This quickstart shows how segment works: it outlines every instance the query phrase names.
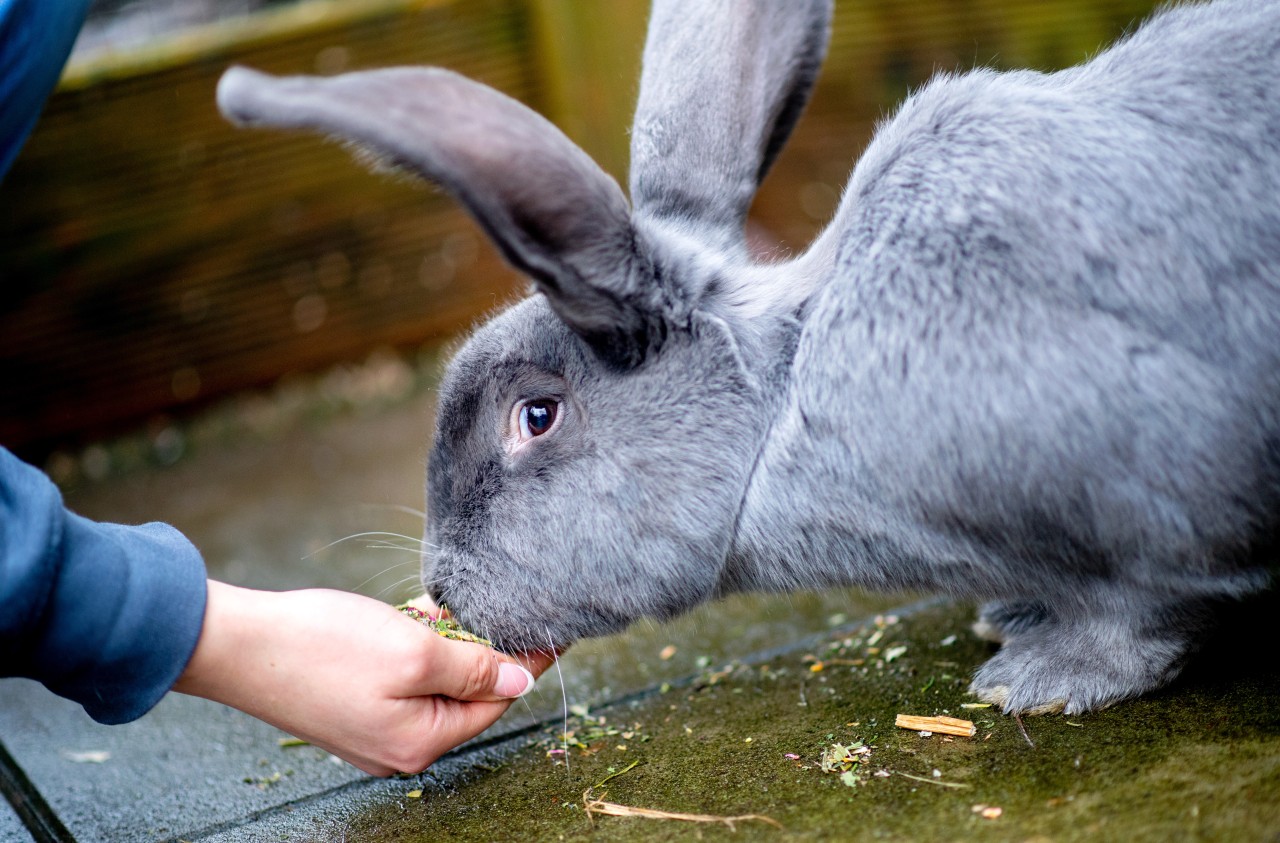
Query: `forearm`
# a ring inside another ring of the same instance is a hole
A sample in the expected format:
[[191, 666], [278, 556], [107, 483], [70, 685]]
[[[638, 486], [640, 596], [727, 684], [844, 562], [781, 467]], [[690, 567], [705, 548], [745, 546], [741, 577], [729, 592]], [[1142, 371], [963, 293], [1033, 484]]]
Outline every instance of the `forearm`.
[[280, 610], [276, 605], [283, 599], [281, 594], [247, 589], [209, 580], [207, 584], [208, 595], [200, 637], [190, 660], [171, 690], [220, 702], [265, 719], [261, 715], [279, 707], [279, 692], [288, 683], [278, 674], [289, 665], [281, 667], [276, 653], [282, 629], [273, 619]]

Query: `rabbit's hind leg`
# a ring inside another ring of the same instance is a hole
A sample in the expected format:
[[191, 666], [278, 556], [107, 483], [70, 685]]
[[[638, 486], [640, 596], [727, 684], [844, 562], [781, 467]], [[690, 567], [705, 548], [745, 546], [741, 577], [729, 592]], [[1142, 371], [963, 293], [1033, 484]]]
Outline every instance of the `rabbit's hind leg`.
[[1000, 651], [976, 671], [970, 692], [1010, 713], [1044, 714], [1061, 712], [1071, 714], [1099, 709], [1165, 685], [1177, 675], [1186, 658], [1200, 640], [1210, 618], [1204, 602], [1139, 601], [1132, 594], [1122, 605], [1084, 616], [1059, 617], [1047, 614], [1038, 622], [1007, 636]]

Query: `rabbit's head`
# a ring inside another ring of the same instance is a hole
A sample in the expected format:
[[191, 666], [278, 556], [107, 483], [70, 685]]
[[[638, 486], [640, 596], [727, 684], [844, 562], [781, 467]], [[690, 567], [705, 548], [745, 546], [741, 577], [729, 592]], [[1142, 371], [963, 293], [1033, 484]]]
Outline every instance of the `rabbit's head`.
[[531, 277], [537, 292], [479, 328], [452, 360], [442, 384], [427, 483], [425, 585], [469, 626], [508, 649], [545, 648], [616, 630], [641, 616], [667, 617], [736, 586], [731, 560], [736, 517], [757, 455], [776, 411], [802, 305], [816, 273], [803, 260], [784, 267], [755, 267], [746, 256], [743, 228], [750, 201], [808, 97], [825, 45], [830, 0], [807, 3], [722, 1], [690, 4], [658, 2], [652, 14], [632, 141], [631, 198], [549, 122], [493, 90], [441, 69], [388, 69], [324, 78], [274, 78], [239, 68], [228, 71], [218, 89], [219, 106], [235, 122], [320, 130], [444, 187], [469, 210], [511, 263]]

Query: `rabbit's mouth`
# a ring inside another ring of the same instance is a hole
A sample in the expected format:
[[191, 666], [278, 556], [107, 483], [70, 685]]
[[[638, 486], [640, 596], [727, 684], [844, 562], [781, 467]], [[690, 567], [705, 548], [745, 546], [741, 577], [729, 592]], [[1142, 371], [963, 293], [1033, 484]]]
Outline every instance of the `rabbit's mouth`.
[[492, 642], [497, 649], [510, 653], [564, 650], [580, 639], [600, 636], [623, 630], [635, 619], [593, 601], [589, 604], [570, 604], [564, 595], [551, 594], [543, 587], [523, 587], [511, 579], [466, 570], [474, 566], [451, 566], [438, 558], [423, 582], [426, 590], [438, 606], [447, 606], [451, 614], [464, 626]]

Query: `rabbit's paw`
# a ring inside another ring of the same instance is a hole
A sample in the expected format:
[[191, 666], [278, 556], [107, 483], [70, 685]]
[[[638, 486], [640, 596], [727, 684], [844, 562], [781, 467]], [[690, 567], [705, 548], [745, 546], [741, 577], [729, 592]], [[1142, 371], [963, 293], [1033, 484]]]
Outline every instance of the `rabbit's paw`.
[[973, 632], [982, 639], [997, 643], [1002, 643], [1039, 625], [1050, 618], [1050, 612], [1044, 604], [1035, 600], [1016, 599], [1018, 600], [995, 601], [984, 604], [981, 608], [977, 619], [972, 627]]
[[1173, 633], [1155, 635], [1149, 628], [1135, 634], [1131, 623], [1097, 620], [1066, 624], [1047, 619], [1007, 640], [998, 653], [978, 669], [970, 689], [973, 694], [1009, 713], [1041, 714], [1058, 713], [1074, 714], [1100, 709], [1159, 687], [1171, 679], [1177, 672], [1188, 649], [1185, 638]]

